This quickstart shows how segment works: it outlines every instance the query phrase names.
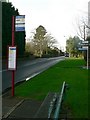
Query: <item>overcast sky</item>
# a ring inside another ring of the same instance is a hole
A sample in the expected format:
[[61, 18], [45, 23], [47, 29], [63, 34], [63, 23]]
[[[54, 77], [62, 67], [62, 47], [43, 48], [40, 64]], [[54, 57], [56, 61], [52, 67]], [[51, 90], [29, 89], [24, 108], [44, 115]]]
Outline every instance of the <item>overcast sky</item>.
[[10, 0], [8, 1], [12, 2], [16, 9], [17, 7], [21, 15], [26, 15], [25, 23], [26, 25], [26, 38], [29, 38], [31, 34], [32, 31], [36, 29], [39, 25], [43, 25], [49, 33], [51, 33], [53, 37], [55, 37], [58, 42], [58, 46], [65, 46], [66, 40], [69, 36], [73, 36], [76, 35], [76, 25], [77, 21], [78, 21], [86, 16], [87, 16], [88, 12], [88, 4], [89, 0]]

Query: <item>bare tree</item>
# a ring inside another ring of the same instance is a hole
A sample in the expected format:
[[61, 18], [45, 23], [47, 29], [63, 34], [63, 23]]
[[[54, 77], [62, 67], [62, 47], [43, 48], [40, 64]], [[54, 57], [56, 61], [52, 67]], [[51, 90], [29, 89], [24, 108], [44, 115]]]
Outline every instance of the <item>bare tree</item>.
[[[90, 16], [87, 17], [83, 19], [83, 17], [77, 24], [78, 28], [77, 26], [78, 29], [77, 30], [77, 35], [82, 39], [85, 41], [86, 40], [90, 42], [90, 31], [89, 20]], [[87, 60], [87, 53], [88, 55], [88, 61], [89, 59], [88, 63], [90, 67], [90, 45], [88, 48], [88, 54], [87, 51], [84, 51], [84, 58], [86, 62]]]
[[86, 40], [88, 34], [88, 30], [87, 27], [88, 29], [87, 25], [88, 27], [87, 22], [88, 20], [85, 18], [81, 18], [81, 20], [76, 21], [77, 29], [76, 30], [77, 34], [81, 39]]

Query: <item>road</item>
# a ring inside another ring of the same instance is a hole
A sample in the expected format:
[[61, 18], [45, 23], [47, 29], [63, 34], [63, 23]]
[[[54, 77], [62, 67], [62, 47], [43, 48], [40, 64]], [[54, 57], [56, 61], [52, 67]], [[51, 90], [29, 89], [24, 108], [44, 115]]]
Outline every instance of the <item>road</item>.
[[[27, 80], [33, 77], [34, 76], [35, 76], [40, 73], [52, 66], [60, 61], [66, 59], [63, 57], [55, 57], [53, 58], [40, 58], [33, 60], [22, 60], [24, 61], [19, 60], [17, 63], [17, 70], [15, 72], [15, 83], [21, 82], [22, 81]], [[1, 66], [3, 66], [3, 70], [1, 71], [0, 72], [2, 72], [2, 91], [6, 90], [7, 88], [11, 87], [12, 75], [12, 71], [8, 71], [6, 67], [6, 63], [5, 63]]]

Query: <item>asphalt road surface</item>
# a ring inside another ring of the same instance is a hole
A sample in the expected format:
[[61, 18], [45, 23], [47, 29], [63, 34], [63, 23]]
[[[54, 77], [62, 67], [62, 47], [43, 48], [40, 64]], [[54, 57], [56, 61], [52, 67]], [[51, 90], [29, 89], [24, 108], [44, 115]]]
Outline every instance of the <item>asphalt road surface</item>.
[[[24, 60], [20, 61], [22, 60], [17, 61], [17, 70], [15, 72], [15, 83], [17, 83], [22, 81], [27, 80], [37, 75], [38, 74], [39, 74], [45, 70], [52, 66], [60, 61], [64, 60], [66, 58], [64, 57], [56, 57], [52, 58], [40, 58], [33, 60]], [[11, 87], [12, 83], [12, 71], [9, 71], [7, 70], [5, 60], [2, 65], [3, 69], [3, 70], [0, 71], [1, 73], [2, 71], [2, 91], [5, 91], [7, 88]]]

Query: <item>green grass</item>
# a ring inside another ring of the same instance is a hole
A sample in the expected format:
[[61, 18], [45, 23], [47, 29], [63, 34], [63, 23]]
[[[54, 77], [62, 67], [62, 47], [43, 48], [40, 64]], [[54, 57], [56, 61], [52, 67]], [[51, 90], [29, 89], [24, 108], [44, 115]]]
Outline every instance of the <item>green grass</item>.
[[67, 93], [66, 101], [70, 108], [71, 108], [73, 116], [79, 118], [86, 118], [88, 115], [88, 71], [86, 69], [82, 69], [82, 67], [85, 63], [84, 64], [84, 60], [80, 59], [67, 59], [64, 61], [62, 61], [50, 68], [46, 71], [39, 75], [24, 83], [20, 85], [15, 88], [15, 95], [21, 97], [28, 97], [32, 99], [41, 100], [43, 100], [49, 91], [50, 92], [58, 92], [62, 89], [61, 88], [63, 81], [67, 81], [65, 82], [68, 83], [70, 88]]

